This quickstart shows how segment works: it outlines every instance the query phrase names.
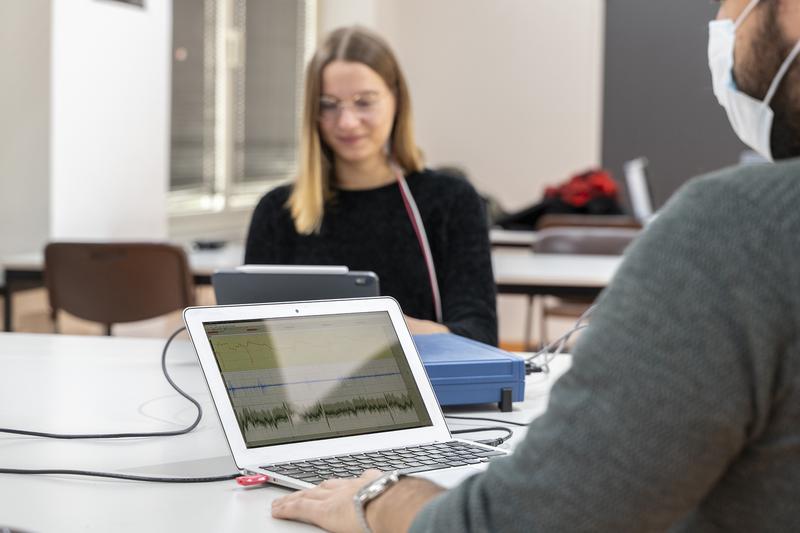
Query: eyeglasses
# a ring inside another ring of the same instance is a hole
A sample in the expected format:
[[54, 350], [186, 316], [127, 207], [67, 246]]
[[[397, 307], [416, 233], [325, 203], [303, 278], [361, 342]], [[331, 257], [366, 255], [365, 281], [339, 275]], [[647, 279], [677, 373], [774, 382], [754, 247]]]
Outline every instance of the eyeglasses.
[[343, 101], [333, 97], [325, 96], [321, 97], [319, 103], [319, 120], [323, 122], [336, 122], [345, 108], [349, 108], [354, 115], [361, 119], [370, 119], [374, 117], [379, 108], [381, 100], [381, 95], [377, 93], [369, 92], [356, 95], [348, 101]]

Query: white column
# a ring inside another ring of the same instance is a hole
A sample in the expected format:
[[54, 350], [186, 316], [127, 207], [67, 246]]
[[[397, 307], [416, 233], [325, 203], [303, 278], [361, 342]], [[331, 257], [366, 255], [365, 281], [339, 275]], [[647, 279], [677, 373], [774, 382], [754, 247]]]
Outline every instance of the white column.
[[49, 175], [50, 71], [50, 0], [7, 0], [0, 2], [0, 118], [0, 224], [0, 256], [39, 251], [47, 240], [49, 231]]
[[56, 240], [75, 239], [164, 239], [167, 235], [167, 202], [169, 159], [171, 17], [171, 0], [148, 0], [142, 8], [109, 1], [85, 0], [53, 0], [52, 35], [51, 218], [51, 237]]

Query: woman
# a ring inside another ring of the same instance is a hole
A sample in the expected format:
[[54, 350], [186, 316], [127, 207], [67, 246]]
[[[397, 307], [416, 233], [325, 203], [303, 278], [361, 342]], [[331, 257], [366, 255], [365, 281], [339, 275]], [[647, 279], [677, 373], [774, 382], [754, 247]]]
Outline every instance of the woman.
[[263, 197], [254, 212], [247, 241], [245, 262], [251, 264], [347, 265], [352, 270], [370, 270], [378, 274], [382, 293], [398, 299], [413, 334], [451, 332], [491, 344], [497, 344], [495, 295], [486, 222], [481, 199], [465, 180], [426, 169], [414, 141], [408, 88], [393, 53], [381, 38], [357, 26], [332, 31], [307, 68], [298, 180], [293, 185], [276, 188]]

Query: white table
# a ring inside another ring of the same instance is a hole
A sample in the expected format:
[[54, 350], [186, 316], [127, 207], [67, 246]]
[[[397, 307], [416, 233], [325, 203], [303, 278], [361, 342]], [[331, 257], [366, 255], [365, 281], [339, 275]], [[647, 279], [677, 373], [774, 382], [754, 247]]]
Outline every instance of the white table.
[[[577, 297], [596, 296], [609, 282], [621, 261], [619, 256], [592, 256], [561, 254], [535, 254], [527, 249], [517, 248], [497, 248], [492, 251], [493, 269], [498, 292], [503, 294], [548, 295], [567, 297]], [[41, 286], [43, 278], [43, 253], [32, 253], [2, 258], [0, 262], [5, 271], [6, 292], [4, 300], [4, 331], [13, 331], [13, 291], [33, 286]], [[191, 250], [187, 255], [196, 284], [210, 284], [212, 273], [219, 269], [232, 268], [241, 264], [244, 256], [243, 247], [239, 244], [230, 244], [218, 250], [202, 251]]]
[[560, 295], [565, 292], [572, 293], [587, 291], [599, 291], [609, 283], [622, 261], [622, 256], [579, 255], [567, 254], [537, 254], [529, 251], [495, 250], [492, 255], [494, 275], [499, 292], [518, 292], [528, 294], [543, 294]]
[[[216, 270], [224, 268], [231, 268], [242, 264], [244, 257], [244, 246], [240, 243], [229, 243], [221, 248], [205, 250], [187, 249], [187, 258], [191, 269], [194, 275], [210, 277]], [[0, 264], [6, 272], [28, 272], [38, 274], [37, 279], [41, 279], [41, 274], [44, 267], [44, 252], [30, 252], [32, 253], [16, 254], [0, 258]]]
[[[43, 286], [44, 256], [43, 251], [24, 254], [17, 254], [0, 258], [0, 266], [4, 271], [5, 285], [4, 304], [4, 331], [13, 331], [13, 295], [15, 291]], [[240, 243], [229, 243], [221, 248], [212, 250], [189, 250], [186, 255], [196, 284], [211, 285], [211, 275], [219, 269], [232, 268], [242, 264], [244, 256], [244, 246]]]
[[594, 299], [611, 281], [622, 261], [622, 256], [575, 255], [569, 254], [537, 254], [525, 250], [495, 249], [492, 254], [493, 268], [498, 294], [524, 294], [528, 298], [524, 323], [524, 344], [528, 349], [532, 333], [533, 298], [541, 294], [566, 298]]
[[531, 248], [536, 241], [537, 235], [537, 231], [519, 230], [508, 230], [500, 228], [491, 228], [489, 232], [490, 244], [494, 247], [516, 247]]
[[[195, 416], [194, 407], [172, 390], [161, 375], [160, 363], [161, 340], [16, 334], [0, 334], [0, 426], [53, 432], [156, 431], [187, 426]], [[270, 501], [288, 492], [273, 485], [244, 490], [233, 481], [198, 484], [149, 483], [69, 476], [33, 476], [0, 474], [0, 525], [41, 532], [113, 531], [118, 532], [246, 532], [316, 531], [313, 527], [271, 519], [269, 512]], [[0, 465], [7, 468], [63, 468], [113, 471], [158, 476], [213, 476], [236, 472], [191, 345], [186, 341], [176, 341], [168, 356], [168, 366], [175, 381], [204, 406], [204, 416], [197, 430], [179, 437], [117, 440], [60, 441], [0, 434]], [[552, 375], [531, 374], [526, 389], [526, 401], [516, 404], [512, 413], [502, 413], [488, 407], [482, 411], [455, 409], [453, 414], [486, 416], [524, 422], [544, 412], [551, 383], [570, 366], [566, 355], [553, 365]], [[453, 421], [451, 429], [479, 426], [480, 422]], [[514, 443], [522, 437], [524, 428], [515, 428]], [[475, 439], [491, 436], [481, 433]]]

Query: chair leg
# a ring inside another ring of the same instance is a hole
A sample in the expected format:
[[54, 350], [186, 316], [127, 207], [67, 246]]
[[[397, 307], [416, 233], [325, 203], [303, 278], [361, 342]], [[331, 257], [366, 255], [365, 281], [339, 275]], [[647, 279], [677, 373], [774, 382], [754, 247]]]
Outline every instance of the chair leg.
[[106, 324], [106, 330], [105, 334], [108, 336], [111, 336], [112, 334], [112, 324]]
[[532, 319], [533, 305], [535, 300], [533, 295], [528, 295], [527, 302], [527, 307], [525, 315], [524, 340], [523, 348], [525, 352], [531, 351]]
[[540, 301], [540, 315], [539, 326], [541, 338], [540, 341], [540, 345], [543, 347], [547, 346], [549, 342], [547, 330], [547, 302], [545, 301], [546, 295]]
[[58, 313], [56, 309], [51, 309], [50, 312], [50, 317], [53, 328], [53, 332], [59, 335], [60, 331], [58, 320], [58, 316], [57, 315]]

